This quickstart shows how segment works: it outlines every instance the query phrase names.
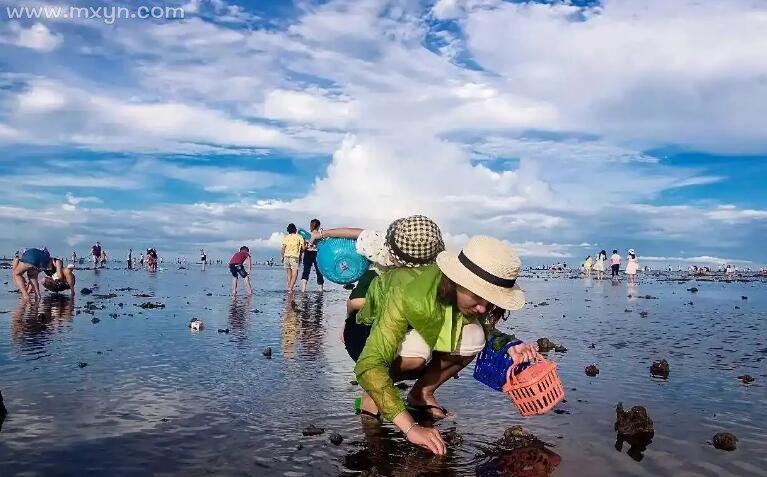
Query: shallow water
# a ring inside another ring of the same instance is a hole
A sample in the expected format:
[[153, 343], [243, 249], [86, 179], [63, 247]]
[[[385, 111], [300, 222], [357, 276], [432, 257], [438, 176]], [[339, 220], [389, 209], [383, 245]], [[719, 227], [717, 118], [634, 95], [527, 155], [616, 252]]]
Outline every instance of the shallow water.
[[[556, 413], [521, 419], [505, 397], [471, 378], [472, 365], [438, 391], [440, 402], [458, 415], [452, 420], [435, 424], [450, 442], [450, 455], [441, 459], [408, 445], [391, 425], [380, 426], [353, 415], [353, 401], [361, 391], [351, 383], [353, 365], [339, 340], [347, 291], [336, 286], [324, 293], [297, 294], [295, 306], [284, 299], [282, 269], [254, 269], [256, 294], [250, 299], [228, 297], [228, 269], [219, 267], [162, 270], [154, 274], [122, 270], [77, 271], [78, 287], [97, 285], [96, 294], [116, 293], [117, 297], [78, 296], [73, 306], [66, 298], [47, 297], [38, 308], [20, 309], [9, 275], [0, 297], [0, 386], [9, 413], [0, 430], [0, 475], [353, 475], [375, 467], [382, 475], [550, 475], [586, 475], [674, 476], [714, 475], [767, 476], [767, 392], [767, 295], [764, 282], [728, 283], [680, 282], [649, 277], [635, 287], [613, 282], [528, 274], [522, 281], [530, 303], [501, 327], [530, 342], [544, 335], [570, 349], [567, 353], [551, 353], [568, 394]], [[655, 435], [645, 451], [616, 448], [615, 405], [620, 400], [627, 406], [645, 405], [655, 424]], [[499, 453], [494, 445], [506, 428], [519, 423], [550, 445], [545, 448]], [[730, 431], [740, 438], [736, 452], [717, 451], [709, 444], [714, 432]], [[660, 357], [670, 361], [669, 380], [650, 377], [649, 364]], [[324, 436], [304, 437], [300, 431], [310, 423], [326, 429]], [[194, 317], [204, 320], [205, 330], [191, 333], [187, 323]], [[601, 374], [589, 379], [582, 369], [594, 361]], [[135, 305], [148, 301], [163, 303], [166, 308], [142, 309]], [[339, 432], [345, 439], [338, 447], [329, 442], [329, 433]], [[757, 380], [747, 387], [735, 378], [745, 373]], [[271, 360], [261, 354], [267, 345], [274, 349]], [[104, 309], [86, 310], [87, 300]], [[701, 290], [694, 294], [685, 290], [693, 285]], [[658, 299], [635, 298], [649, 294]]]

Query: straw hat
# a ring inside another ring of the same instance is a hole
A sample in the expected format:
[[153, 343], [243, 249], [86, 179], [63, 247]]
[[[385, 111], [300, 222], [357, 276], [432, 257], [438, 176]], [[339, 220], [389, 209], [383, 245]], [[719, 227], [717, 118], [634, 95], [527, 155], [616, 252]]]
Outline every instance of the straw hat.
[[422, 215], [415, 215], [395, 220], [389, 225], [385, 239], [385, 244], [388, 251], [398, 264], [408, 267], [415, 267], [432, 263], [439, 253], [445, 250], [445, 248], [440, 229], [434, 221]]
[[463, 250], [459, 253], [447, 251], [440, 253], [437, 257], [437, 264], [443, 274], [453, 281], [493, 304], [507, 310], [517, 310], [523, 307], [525, 302], [524, 293], [515, 282], [519, 274], [521, 262], [516, 252], [512, 247], [497, 239], [485, 236], [476, 236], [471, 238]]
[[628, 250], [628, 253], [631, 254], [635, 254], [635, 252], [633, 248], [632, 248]]

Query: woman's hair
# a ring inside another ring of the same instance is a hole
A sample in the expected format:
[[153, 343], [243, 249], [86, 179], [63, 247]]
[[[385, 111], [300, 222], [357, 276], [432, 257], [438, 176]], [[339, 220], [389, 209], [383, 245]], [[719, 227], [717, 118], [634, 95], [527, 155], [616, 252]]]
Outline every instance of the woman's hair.
[[636, 259], [636, 254], [634, 253], [630, 253], [629, 255], [632, 259]]
[[619, 250], [615, 249], [614, 248], [613, 253], [618, 253], [618, 251]]
[[600, 255], [605, 257], [606, 259], [606, 252], [604, 249], [600, 251]]
[[318, 230], [321, 225], [321, 221], [315, 218], [310, 221], [310, 230], [313, 231]]
[[296, 228], [295, 224], [291, 223], [287, 226], [287, 231], [289, 234], [293, 234], [297, 232], [297, 228]]
[[[442, 303], [448, 305], [456, 305], [457, 284], [443, 274], [437, 288], [437, 299]], [[493, 304], [489, 305], [486, 315], [487, 321], [491, 326], [495, 326], [498, 321], [502, 319], [506, 319], [509, 313], [508, 311]]]
[[242, 252], [249, 252], [249, 248], [247, 246], [243, 246], [238, 249]]

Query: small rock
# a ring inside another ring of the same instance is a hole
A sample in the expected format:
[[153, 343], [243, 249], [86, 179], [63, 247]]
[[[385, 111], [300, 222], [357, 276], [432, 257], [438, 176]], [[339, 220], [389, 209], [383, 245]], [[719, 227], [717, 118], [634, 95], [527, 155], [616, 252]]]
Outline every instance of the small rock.
[[109, 316], [115, 319], [119, 316], [118, 315], [117, 313], [111, 313]]
[[556, 344], [545, 337], [537, 339], [537, 344], [540, 352], [546, 352], [550, 351], [555, 348]]
[[754, 378], [750, 375], [749, 375], [745, 374], [747, 375], [738, 376], [737, 380], [738, 379], [740, 380], [745, 384], [749, 384], [753, 382], [754, 382]]
[[92, 290], [86, 287], [85, 287], [81, 289], [80, 293], [83, 295], [90, 295], [92, 292]]
[[210, 292], [205, 294], [207, 295], [205, 296], [210, 296], [214, 295]]
[[93, 317], [91, 321], [94, 324], [96, 324], [100, 322], [100, 319], [96, 317]]
[[625, 309], [624, 310], [625, 313], [629, 313], [633, 311], [632, 310], [627, 308]]
[[262, 355], [268, 358], [270, 358], [272, 355], [272, 351], [271, 347], [267, 347], [262, 350]]
[[736, 309], [740, 309], [740, 307], [736, 305], [734, 308]]
[[690, 287], [692, 288], [688, 288], [687, 291], [689, 291], [693, 293], [696, 293], [700, 290], [696, 287]]
[[305, 428], [304, 428], [302, 432], [304, 436], [314, 436], [324, 434], [325, 430], [326, 429], [317, 427], [312, 424], [310, 424], [310, 425]]
[[663, 360], [653, 362], [650, 368], [651, 373], [653, 376], [657, 376], [665, 378], [668, 378], [670, 369], [669, 364], [665, 359], [661, 359]]
[[349, 284], [346, 284], [342, 287], [346, 290], [353, 290], [355, 286], [353, 283], [347, 283]]
[[628, 411], [624, 411], [622, 402], [619, 402], [616, 407], [616, 416], [615, 429], [620, 435], [629, 436], [640, 434], [654, 434], [654, 428], [653, 423], [646, 410], [643, 406], [634, 406]]
[[229, 327], [224, 329], [218, 329], [218, 333], [223, 333], [228, 334], [230, 331]]
[[360, 383], [357, 382], [359, 381], [353, 380], [348, 383], [355, 386], [356, 386]]
[[599, 370], [597, 366], [594, 364], [592, 364], [585, 367], [585, 372], [587, 376], [594, 377], [598, 375], [599, 374]]
[[645, 317], [647, 317], [649, 313], [646, 311], [640, 311], [640, 316], [644, 318]]
[[726, 432], [721, 432], [714, 435], [712, 441], [715, 448], [718, 449], [728, 451], [734, 451], [737, 446], [738, 438], [734, 435], [730, 433]]
[[407, 390], [410, 386], [406, 383], [404, 382], [400, 382], [395, 385], [398, 389], [403, 390]]
[[548, 306], [549, 304], [548, 302], [544, 301], [540, 303], [539, 302], [538, 306]]
[[336, 446], [340, 445], [343, 441], [344, 440], [343, 436], [338, 433], [332, 433], [330, 436], [330, 442]]
[[743, 300], [747, 300], [749, 298], [746, 296], [741, 296], [742, 301]]
[[139, 305], [138, 306], [144, 309], [146, 309], [165, 308], [165, 305], [161, 303], [158, 303], [146, 302]]
[[38, 319], [45, 319], [46, 317], [47, 316], [43, 313], [39, 313], [37, 316]]
[[557, 345], [553, 348], [555, 352], [564, 353], [568, 351], [566, 347], [562, 345]]
[[89, 365], [88, 364], [87, 362], [78, 362], [78, 366], [81, 368], [83, 368]]
[[2, 393], [0, 390], [0, 422], [4, 419], [7, 414], [7, 410], [4, 404]]
[[594, 343], [593, 343], [588, 347], [591, 349], [595, 349], [596, 347]]

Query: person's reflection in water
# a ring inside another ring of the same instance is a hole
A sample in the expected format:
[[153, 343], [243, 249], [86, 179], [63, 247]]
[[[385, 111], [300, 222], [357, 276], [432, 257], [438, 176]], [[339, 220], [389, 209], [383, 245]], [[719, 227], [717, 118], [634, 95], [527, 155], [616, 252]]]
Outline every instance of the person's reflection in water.
[[443, 438], [452, 445], [445, 457], [436, 457], [425, 450], [414, 447], [401, 437], [401, 433], [389, 426], [381, 426], [378, 421], [366, 416], [361, 416], [362, 425], [365, 436], [365, 447], [350, 452], [344, 458], [344, 464], [347, 469], [360, 472], [375, 471], [379, 475], [410, 477], [414, 475], [423, 476], [443, 476], [450, 477], [456, 475], [457, 462], [455, 461], [454, 452], [460, 443], [461, 437], [455, 429], [442, 430]]
[[230, 304], [228, 321], [228, 325], [238, 344], [246, 343], [248, 336], [248, 330], [250, 306], [252, 295], [245, 295], [241, 297], [233, 296]]
[[294, 357], [295, 345], [299, 329], [299, 324], [298, 315], [300, 311], [298, 305], [294, 299], [293, 294], [288, 294], [285, 300], [285, 306], [282, 323], [281, 332], [281, 346], [284, 359], [291, 359]]
[[312, 358], [316, 358], [320, 355], [324, 336], [323, 315], [324, 296], [323, 293], [314, 293], [310, 295], [303, 294], [301, 300], [300, 312], [301, 338], [301, 345], [306, 357]]
[[22, 303], [13, 313], [11, 319], [11, 334], [13, 338], [26, 345], [36, 348], [49, 340], [44, 336], [56, 331], [71, 321], [73, 315], [74, 299], [69, 296], [59, 294], [45, 295], [41, 300], [32, 304]]
[[633, 297], [636, 297], [638, 292], [638, 287], [636, 282], [628, 282], [627, 287], [627, 294]]

